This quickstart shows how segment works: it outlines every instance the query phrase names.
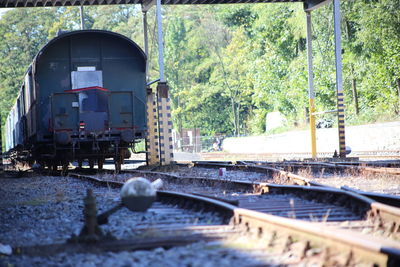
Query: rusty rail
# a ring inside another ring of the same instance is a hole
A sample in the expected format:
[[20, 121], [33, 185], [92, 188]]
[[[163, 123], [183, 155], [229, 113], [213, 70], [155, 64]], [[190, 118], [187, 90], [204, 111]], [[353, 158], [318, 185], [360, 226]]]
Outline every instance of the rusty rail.
[[[210, 164], [205, 162], [194, 162], [194, 166], [207, 167], [215, 168], [222, 167], [239, 170], [244, 170], [257, 172], [266, 174], [272, 177], [279, 177], [291, 182], [297, 185], [318, 186], [330, 188], [334, 188], [333, 187], [316, 182], [309, 178], [304, 177], [295, 174], [289, 171], [281, 170], [276, 168], [256, 165], [257, 164], [245, 164], [244, 165], [242, 161], [240, 165], [236, 165], [228, 162], [220, 164], [214, 162]], [[374, 200], [391, 206], [400, 207], [400, 197], [391, 195], [363, 191], [344, 186], [340, 188], [347, 191], [351, 191], [357, 194], [365, 196]], [[354, 169], [372, 171], [377, 169], [369, 167], [363, 166], [353, 166], [339, 165], [331, 163], [305, 163], [307, 167], [313, 167], [332, 168], [333, 171], [337, 171], [341, 168], [350, 168]], [[397, 168], [391, 171], [388, 171], [393, 168], [379, 168], [378, 172], [384, 171], [386, 173], [396, 174], [400, 172]], [[301, 165], [296, 166], [296, 168], [305, 168]]]

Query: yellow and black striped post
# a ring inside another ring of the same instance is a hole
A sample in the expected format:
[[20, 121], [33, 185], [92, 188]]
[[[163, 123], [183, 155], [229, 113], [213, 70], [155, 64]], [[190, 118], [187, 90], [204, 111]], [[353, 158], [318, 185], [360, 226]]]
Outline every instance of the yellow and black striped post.
[[157, 107], [155, 100], [155, 94], [153, 93], [151, 88], [147, 88], [147, 127], [146, 150], [147, 150], [146, 157], [147, 165], [160, 165], [159, 150], [159, 143], [158, 126], [157, 111], [156, 107]]
[[344, 96], [343, 92], [338, 91], [337, 94], [337, 100], [338, 118], [338, 122], [339, 142], [339, 156], [342, 158], [346, 157], [346, 151], [345, 132], [345, 123], [344, 104]]
[[166, 165], [170, 164], [173, 160], [173, 151], [172, 132], [172, 128], [171, 109], [169, 96], [168, 94], [169, 88], [166, 82], [159, 82], [157, 86], [158, 106], [157, 110], [158, 110], [159, 139], [160, 163], [162, 165]]
[[342, 67], [342, 60], [341, 55], [342, 51], [341, 44], [341, 37], [340, 22], [341, 18], [340, 11], [340, 0], [333, 0], [334, 22], [334, 31], [335, 47], [336, 83], [337, 95], [338, 117], [339, 144], [339, 156], [344, 159], [346, 156], [345, 127], [344, 102], [343, 86]]

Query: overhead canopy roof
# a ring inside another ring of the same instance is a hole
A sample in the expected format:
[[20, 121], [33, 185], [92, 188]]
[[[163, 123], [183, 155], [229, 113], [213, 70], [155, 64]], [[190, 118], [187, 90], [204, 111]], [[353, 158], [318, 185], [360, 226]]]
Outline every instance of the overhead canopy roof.
[[[142, 4], [146, 5], [151, 4], [154, 0], [0, 0], [0, 8], [32, 7], [42, 7], [65, 6], [97, 5], [127, 4]], [[305, 8], [309, 10], [316, 8], [323, 4], [331, 0], [160, 0], [163, 5], [193, 4], [224, 4], [247, 3], [269, 3], [292, 2], [304, 2]]]

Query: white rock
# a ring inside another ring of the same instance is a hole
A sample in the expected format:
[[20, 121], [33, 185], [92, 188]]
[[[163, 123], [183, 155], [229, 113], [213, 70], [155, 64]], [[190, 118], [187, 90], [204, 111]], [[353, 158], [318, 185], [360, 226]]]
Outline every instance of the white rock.
[[164, 248], [160, 247], [155, 249], [154, 248], [154, 253], [159, 254], [161, 254], [165, 252]]
[[156, 194], [156, 190], [152, 184], [151, 182], [146, 179], [141, 177], [136, 177], [138, 178], [132, 178], [127, 181], [123, 186], [120, 193], [121, 197], [121, 198], [129, 196], [155, 196]]
[[7, 245], [4, 245], [0, 243], [0, 254], [9, 255], [13, 254], [12, 253], [12, 249], [11, 246]]

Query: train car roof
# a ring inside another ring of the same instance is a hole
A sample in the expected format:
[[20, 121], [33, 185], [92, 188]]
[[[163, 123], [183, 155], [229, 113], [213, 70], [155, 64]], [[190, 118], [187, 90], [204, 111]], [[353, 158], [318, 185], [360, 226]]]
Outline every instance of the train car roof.
[[33, 61], [34, 66], [36, 62], [40, 57], [43, 52], [52, 45], [59, 40], [65, 38], [72, 36], [83, 34], [89, 34], [94, 33], [112, 36], [118, 38], [122, 39], [126, 41], [131, 45], [135, 47], [140, 53], [144, 60], [148, 59], [147, 58], [146, 54], [144, 52], [134, 41], [127, 37], [121, 34], [109, 31], [103, 30], [75, 30], [77, 31], [72, 31], [62, 32], [56, 37], [51, 40], [45, 45], [42, 47], [35, 57]]

